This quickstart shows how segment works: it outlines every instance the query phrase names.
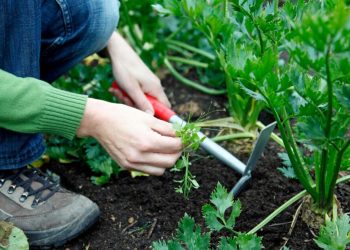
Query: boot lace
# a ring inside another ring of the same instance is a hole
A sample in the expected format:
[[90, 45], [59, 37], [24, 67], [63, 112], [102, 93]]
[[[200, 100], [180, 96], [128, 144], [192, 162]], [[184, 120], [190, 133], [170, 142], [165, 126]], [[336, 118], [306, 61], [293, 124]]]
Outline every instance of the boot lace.
[[[24, 189], [23, 193], [18, 200], [23, 203], [27, 200], [28, 197], [35, 196], [31, 206], [34, 207], [38, 206], [41, 203], [46, 201], [56, 193], [60, 189], [60, 185], [57, 181], [53, 181], [49, 176], [38, 169], [26, 168], [17, 171], [12, 174], [6, 173], [8, 171], [0, 171], [0, 189], [8, 179], [12, 184], [8, 189], [7, 193], [11, 194], [15, 192], [16, 188], [21, 187]], [[34, 190], [31, 185], [35, 182], [39, 182], [42, 186]], [[26, 179], [21, 178], [25, 175]]]

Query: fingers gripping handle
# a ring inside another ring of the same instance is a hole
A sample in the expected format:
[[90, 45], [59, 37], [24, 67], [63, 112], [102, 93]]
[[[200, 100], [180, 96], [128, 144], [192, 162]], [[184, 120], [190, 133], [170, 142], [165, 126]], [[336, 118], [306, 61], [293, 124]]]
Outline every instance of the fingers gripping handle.
[[[154, 97], [147, 94], [146, 95], [145, 93], [146, 97], [153, 107], [153, 108], [155, 112], [155, 117], [168, 122], [169, 121], [171, 117], [175, 115], [175, 112], [170, 109]], [[113, 82], [112, 84], [112, 88], [117, 90], [121, 91], [124, 96], [127, 97], [128, 97], [127, 93], [118, 86], [117, 82]]]

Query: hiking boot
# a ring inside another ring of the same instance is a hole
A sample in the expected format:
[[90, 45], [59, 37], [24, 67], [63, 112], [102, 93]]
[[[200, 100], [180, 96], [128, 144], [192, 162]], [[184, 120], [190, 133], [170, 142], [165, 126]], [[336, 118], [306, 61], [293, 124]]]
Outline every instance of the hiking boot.
[[44, 248], [57, 247], [61, 246], [87, 229], [96, 221], [100, 213], [98, 206], [87, 198], [81, 195], [75, 194], [62, 188], [57, 181], [53, 181], [47, 175], [36, 169], [24, 168], [24, 169], [13, 171], [0, 171], [0, 219], [13, 224], [24, 231], [29, 240], [30, 246]]

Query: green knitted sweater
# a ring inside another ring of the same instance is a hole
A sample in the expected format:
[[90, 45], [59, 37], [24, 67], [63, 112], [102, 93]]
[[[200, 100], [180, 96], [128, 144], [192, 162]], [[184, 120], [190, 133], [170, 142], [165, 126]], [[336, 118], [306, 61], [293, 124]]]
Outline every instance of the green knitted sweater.
[[26, 133], [46, 133], [58, 135], [71, 139], [74, 137], [79, 126], [83, 115], [87, 99], [87, 96], [77, 94], [57, 89], [45, 82], [32, 78], [19, 78], [0, 69], [0, 128], [4, 128], [9, 130]]

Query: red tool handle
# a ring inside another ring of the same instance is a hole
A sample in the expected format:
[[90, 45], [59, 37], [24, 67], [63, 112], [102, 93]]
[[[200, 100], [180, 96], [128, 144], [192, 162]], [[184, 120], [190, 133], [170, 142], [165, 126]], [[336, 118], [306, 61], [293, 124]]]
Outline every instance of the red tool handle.
[[[146, 97], [148, 100], [152, 105], [155, 112], [155, 117], [165, 121], [169, 121], [172, 116], [176, 114], [175, 113], [174, 111], [170, 109], [162, 103], [160, 102], [154, 97], [147, 94], [146, 93]], [[112, 88], [116, 89], [122, 92], [122, 94], [126, 97], [128, 97], [127, 93], [118, 86], [117, 82], [113, 82], [112, 84]]]

